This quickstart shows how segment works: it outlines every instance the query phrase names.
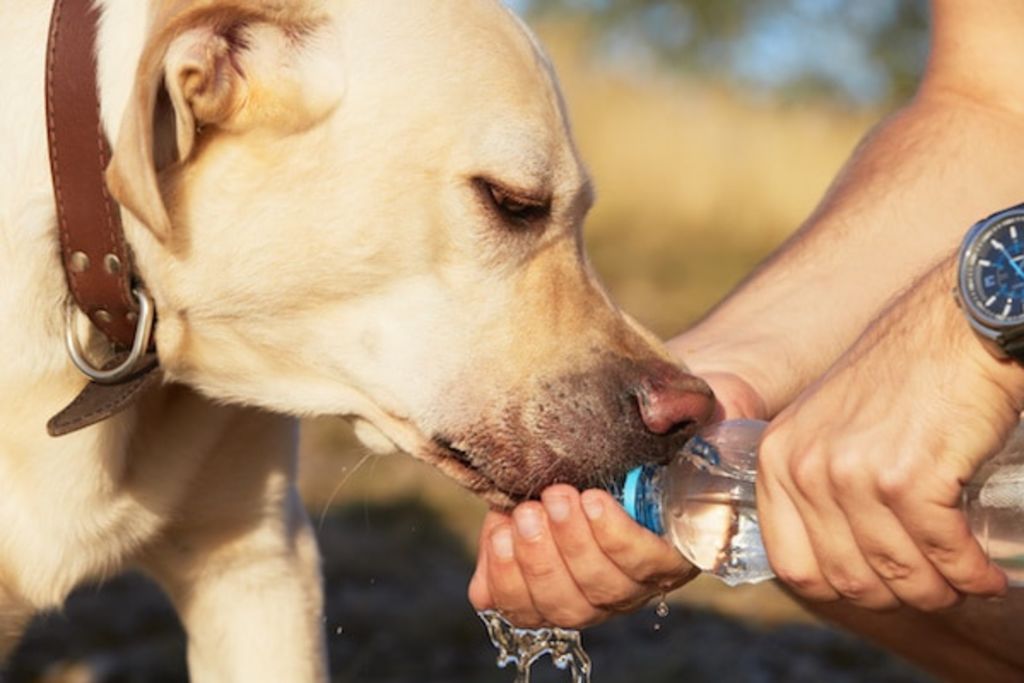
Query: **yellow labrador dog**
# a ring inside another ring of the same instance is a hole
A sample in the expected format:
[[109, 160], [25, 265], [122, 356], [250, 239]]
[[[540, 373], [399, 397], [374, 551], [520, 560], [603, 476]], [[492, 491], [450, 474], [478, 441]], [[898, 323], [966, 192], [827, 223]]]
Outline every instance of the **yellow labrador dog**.
[[[355, 415], [360, 436], [377, 448], [398, 447], [434, 464], [497, 506], [508, 505], [555, 481], [598, 486], [640, 461], [664, 460], [714, 408], [708, 387], [677, 368], [652, 337], [617, 310], [594, 280], [581, 250], [580, 227], [592, 199], [590, 184], [576, 154], [550, 67], [529, 32], [495, 0], [99, 0], [98, 76], [103, 126], [115, 149], [106, 180], [119, 201], [137, 268], [157, 306], [156, 342], [166, 382], [124, 413], [68, 437], [49, 438], [44, 424], [86, 384], [66, 356], [62, 339], [69, 295], [60, 264], [42, 95], [50, 0], [6, 2], [0, 24], [0, 330], [0, 652], [12, 645], [32, 612], [58, 606], [75, 585], [132, 566], [153, 575], [171, 596], [188, 630], [190, 675], [196, 683], [317, 681], [325, 678], [317, 549], [294, 486], [295, 416]], [[98, 333], [77, 322], [97, 364], [109, 353]]]

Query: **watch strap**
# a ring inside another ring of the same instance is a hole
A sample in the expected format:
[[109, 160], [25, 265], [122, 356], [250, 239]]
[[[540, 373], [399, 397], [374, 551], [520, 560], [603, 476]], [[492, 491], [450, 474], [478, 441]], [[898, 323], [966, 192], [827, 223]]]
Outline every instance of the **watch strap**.
[[1024, 363], [1024, 328], [1013, 331], [1012, 335], [1008, 336], [1001, 336], [997, 341], [998, 346], [1009, 357], [1018, 362]]

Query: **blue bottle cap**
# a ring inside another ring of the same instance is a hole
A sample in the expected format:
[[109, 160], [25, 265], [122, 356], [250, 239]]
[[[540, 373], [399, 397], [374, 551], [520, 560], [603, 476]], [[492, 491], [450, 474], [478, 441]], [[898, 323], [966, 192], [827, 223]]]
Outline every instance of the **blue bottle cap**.
[[626, 512], [634, 521], [638, 521], [637, 500], [637, 492], [644, 467], [637, 467], [627, 473], [622, 485], [622, 503]]
[[637, 522], [657, 535], [664, 535], [664, 528], [662, 522], [662, 506], [659, 492], [654, 481], [662, 468], [648, 465], [639, 467], [628, 472], [620, 484], [611, 487], [610, 491], [633, 520]]

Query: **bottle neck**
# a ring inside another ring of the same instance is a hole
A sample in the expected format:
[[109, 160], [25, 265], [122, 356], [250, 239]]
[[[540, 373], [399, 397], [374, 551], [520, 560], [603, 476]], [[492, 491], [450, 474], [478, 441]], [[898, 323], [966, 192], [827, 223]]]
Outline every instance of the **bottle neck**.
[[662, 516], [663, 510], [658, 480], [665, 467], [646, 465], [631, 470], [620, 484], [612, 488], [611, 492], [633, 520], [659, 536], [665, 533]]

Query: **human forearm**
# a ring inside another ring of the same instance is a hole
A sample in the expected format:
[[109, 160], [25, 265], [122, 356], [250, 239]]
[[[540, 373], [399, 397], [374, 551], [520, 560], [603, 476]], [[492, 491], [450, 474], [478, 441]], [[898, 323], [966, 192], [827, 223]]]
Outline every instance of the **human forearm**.
[[1024, 127], [1005, 109], [925, 85], [916, 101], [880, 125], [859, 147], [813, 215], [797, 233], [702, 322], [669, 344], [697, 373], [732, 372], [749, 381], [765, 403], [768, 414], [776, 413], [841, 354], [890, 299], [955, 246], [971, 223], [993, 211], [1020, 201], [1024, 178], [1018, 159], [1024, 151]]
[[844, 597], [865, 608], [891, 608], [902, 602], [923, 609], [940, 609], [957, 600], [957, 593], [993, 595], [1005, 589], [1005, 577], [987, 561], [961, 513], [962, 485], [985, 459], [996, 453], [1019, 421], [1024, 395], [1024, 369], [1017, 363], [995, 357], [975, 335], [954, 301], [955, 260], [947, 257], [886, 308], [828, 372], [774, 419], [760, 445], [757, 500], [761, 528], [770, 561], [778, 576], [805, 598], [819, 601]]

